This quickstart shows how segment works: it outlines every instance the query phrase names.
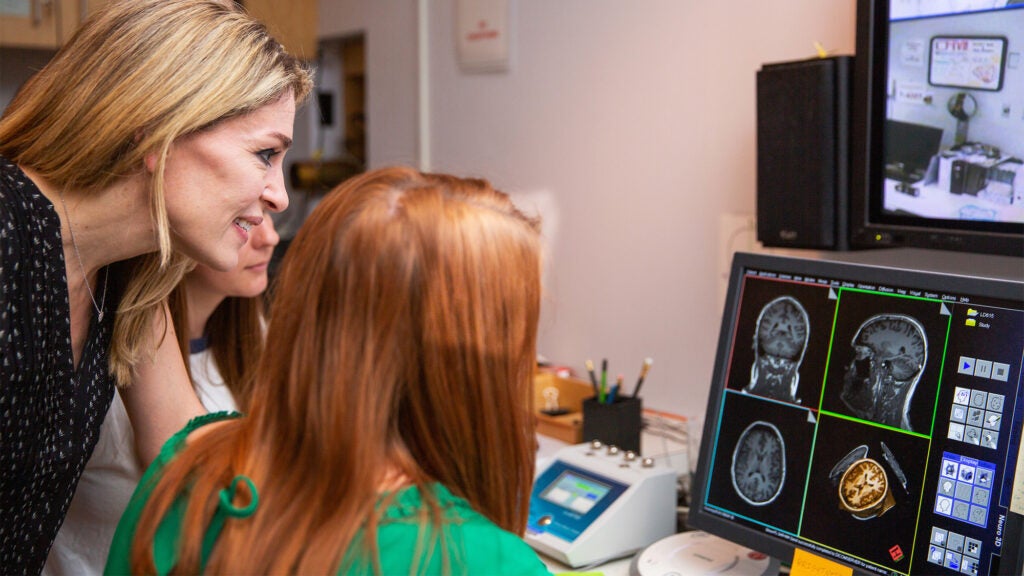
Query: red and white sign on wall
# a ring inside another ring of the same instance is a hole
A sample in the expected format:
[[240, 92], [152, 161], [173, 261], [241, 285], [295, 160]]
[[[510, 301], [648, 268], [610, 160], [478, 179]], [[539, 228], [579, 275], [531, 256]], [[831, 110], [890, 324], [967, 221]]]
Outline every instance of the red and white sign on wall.
[[456, 28], [458, 57], [460, 66], [463, 70], [470, 72], [487, 72], [504, 71], [508, 69], [510, 42], [509, 24], [510, 16], [509, 0], [457, 0]]

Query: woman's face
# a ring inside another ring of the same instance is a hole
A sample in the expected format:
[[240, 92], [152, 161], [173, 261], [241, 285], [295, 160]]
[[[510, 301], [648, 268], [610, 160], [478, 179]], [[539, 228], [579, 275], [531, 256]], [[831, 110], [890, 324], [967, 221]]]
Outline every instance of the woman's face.
[[239, 251], [238, 265], [228, 271], [215, 270], [207, 266], [200, 264], [186, 277], [190, 294], [200, 290], [206, 293], [218, 295], [222, 298], [231, 297], [256, 297], [266, 290], [268, 282], [268, 266], [275, 247], [279, 241], [279, 236], [276, 231], [272, 219], [267, 215], [261, 224], [252, 228], [249, 235], [249, 240]]
[[279, 212], [287, 207], [288, 201], [282, 168], [284, 155], [291, 143], [295, 108], [294, 98], [289, 92], [276, 101], [245, 115], [222, 121], [211, 128], [178, 139], [171, 146], [164, 173], [166, 204], [175, 248], [202, 264], [217, 270], [227, 271], [239, 264], [239, 252], [246, 244], [254, 228], [264, 220], [264, 211]]

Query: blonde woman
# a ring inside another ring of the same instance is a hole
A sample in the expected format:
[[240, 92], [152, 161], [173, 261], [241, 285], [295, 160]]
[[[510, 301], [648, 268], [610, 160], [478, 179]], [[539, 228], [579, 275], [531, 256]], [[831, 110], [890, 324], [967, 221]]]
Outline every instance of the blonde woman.
[[195, 420], [171, 439], [143, 477], [115, 535], [107, 566], [108, 573], [487, 574], [548, 574], [538, 556], [522, 541], [533, 475], [534, 437], [530, 408], [540, 290], [540, 251], [537, 224], [517, 211], [509, 199], [485, 182], [392, 168], [359, 175], [325, 196], [289, 246], [275, 290], [268, 333], [273, 335], [256, 370], [250, 412], [244, 419], [212, 415]]
[[6, 572], [39, 573], [93, 447], [116, 385], [124, 386], [125, 405], [133, 421], [140, 457], [151, 459], [168, 436], [202, 408], [191, 389], [166, 311], [166, 297], [193, 260], [224, 271], [234, 266], [252, 228], [262, 222], [264, 211], [281, 211], [288, 205], [280, 162], [290, 143], [295, 106], [311, 91], [310, 72], [280, 47], [260, 24], [230, 4], [211, 0], [128, 0], [111, 2], [93, 14], [49, 64], [24, 85], [0, 118], [0, 432], [0, 564]]

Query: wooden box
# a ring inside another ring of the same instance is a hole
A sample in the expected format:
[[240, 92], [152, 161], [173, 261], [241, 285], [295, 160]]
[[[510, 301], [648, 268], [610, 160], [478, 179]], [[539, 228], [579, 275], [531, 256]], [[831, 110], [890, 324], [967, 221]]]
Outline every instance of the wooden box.
[[[582, 443], [582, 401], [594, 395], [590, 382], [573, 378], [563, 378], [549, 372], [538, 372], [534, 379], [534, 403], [537, 419], [537, 432], [570, 444]], [[552, 416], [543, 412], [549, 401], [544, 391], [551, 388], [557, 390], [557, 402], [559, 407], [569, 411], [565, 414]]]

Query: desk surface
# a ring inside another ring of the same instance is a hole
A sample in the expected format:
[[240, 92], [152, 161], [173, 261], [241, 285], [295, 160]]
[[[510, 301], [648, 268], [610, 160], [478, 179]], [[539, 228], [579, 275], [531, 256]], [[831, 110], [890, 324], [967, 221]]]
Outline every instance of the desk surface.
[[548, 569], [556, 575], [585, 574], [601, 574], [605, 576], [629, 576], [635, 556], [641, 555], [642, 568], [648, 574], [672, 573], [682, 576], [693, 574], [722, 574], [755, 576], [774, 575], [782, 573], [781, 564], [776, 560], [704, 532], [695, 531], [677, 535], [654, 544], [652, 548], [627, 557], [603, 564], [572, 569], [554, 560], [541, 556]]
[[934, 184], [926, 185], [920, 182], [912, 185], [912, 189], [916, 191], [916, 196], [896, 190], [899, 182], [886, 178], [884, 193], [884, 209], [891, 211], [899, 211], [923, 217], [960, 220], [983, 220], [1005, 222], [1024, 222], [1024, 202], [999, 202], [989, 198], [982, 189], [977, 195], [967, 194], [953, 194]]

